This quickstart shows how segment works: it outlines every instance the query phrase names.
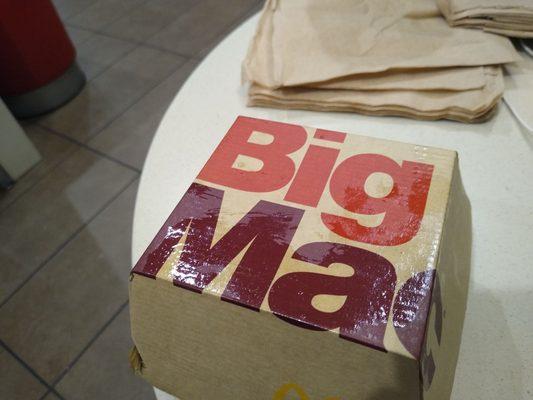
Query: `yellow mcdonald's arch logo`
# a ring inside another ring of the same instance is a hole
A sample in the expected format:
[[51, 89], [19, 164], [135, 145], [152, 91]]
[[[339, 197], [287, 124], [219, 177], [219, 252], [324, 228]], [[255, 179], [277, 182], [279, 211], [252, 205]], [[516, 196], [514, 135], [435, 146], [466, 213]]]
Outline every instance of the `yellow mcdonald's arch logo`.
[[[292, 392], [298, 395], [300, 400], [310, 400], [310, 398], [302, 387], [294, 383], [288, 383], [281, 386], [275, 393], [272, 400], [285, 400], [288, 394]], [[328, 397], [323, 400], [342, 400], [338, 397]]]

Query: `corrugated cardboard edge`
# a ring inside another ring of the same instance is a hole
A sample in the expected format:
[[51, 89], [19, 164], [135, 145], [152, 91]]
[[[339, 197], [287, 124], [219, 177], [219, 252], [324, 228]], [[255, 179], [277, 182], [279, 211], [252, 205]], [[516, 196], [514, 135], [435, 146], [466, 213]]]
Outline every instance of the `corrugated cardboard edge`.
[[129, 360], [130, 366], [135, 373], [139, 375], [142, 375], [142, 369], [144, 368], [144, 364], [141, 356], [136, 346], [134, 345], [130, 351], [129, 356]]
[[[145, 366], [141, 355], [139, 351], [138, 350], [136, 345], [133, 345], [133, 346], [130, 351], [129, 356], [129, 362], [130, 366], [134, 373], [138, 375], [142, 375], [142, 371]], [[130, 272], [129, 280], [130, 282], [134, 279], [134, 275], [133, 272]]]
[[[152, 385], [168, 393], [183, 399], [248, 399], [251, 393], [254, 399], [269, 399], [283, 383], [294, 382], [315, 394], [310, 398], [322, 399], [336, 395], [343, 399], [390, 399], [390, 393], [398, 393], [397, 399], [416, 399], [420, 392], [418, 381], [418, 363], [414, 359], [393, 353], [386, 353], [329, 335], [317, 335], [315, 331], [304, 329], [282, 321], [269, 313], [254, 312], [210, 296], [203, 296], [188, 290], [179, 290], [167, 281], [138, 276], [130, 283], [130, 309], [132, 313], [132, 336], [143, 360], [142, 377]], [[357, 389], [362, 393], [359, 398], [346, 393], [354, 379], [342, 372], [346, 370], [358, 372], [360, 381], [366, 383]], [[324, 367], [311, 374], [309, 367], [318, 365]], [[215, 316], [211, 318], [200, 319], [197, 315]], [[279, 371], [291, 371], [283, 373], [284, 379], [279, 379]], [[339, 362], [344, 356], [346, 362], [339, 368]], [[179, 319], [175, 317], [175, 309], [180, 309]], [[272, 360], [282, 360], [282, 364]], [[343, 382], [339, 387], [339, 377]]]
[[[420, 377], [422, 400], [450, 400], [459, 352], [466, 309], [470, 272], [472, 235], [471, 226], [471, 209], [469, 200], [464, 190], [460, 173], [458, 156], [456, 157], [446, 211], [437, 262], [437, 266], [432, 287], [431, 302], [426, 321], [426, 331], [420, 359]], [[440, 335], [436, 333], [435, 326], [437, 315], [440, 311], [441, 330]], [[437, 294], [441, 299], [434, 299]]]

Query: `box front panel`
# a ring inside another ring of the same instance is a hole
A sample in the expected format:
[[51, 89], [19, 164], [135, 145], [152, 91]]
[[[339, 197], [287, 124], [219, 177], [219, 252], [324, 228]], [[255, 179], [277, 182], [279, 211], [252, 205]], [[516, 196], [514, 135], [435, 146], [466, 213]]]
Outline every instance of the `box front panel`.
[[203, 400], [207, 399], [228, 400], [240, 399], [245, 400], [419, 400], [418, 364], [415, 360], [341, 340], [334, 336], [288, 324], [269, 313], [255, 312], [223, 302], [212, 296], [203, 296], [187, 290], [177, 290], [168, 282], [136, 275], [132, 280], [130, 302], [133, 339], [142, 358], [141, 376], [157, 387], [184, 400]]

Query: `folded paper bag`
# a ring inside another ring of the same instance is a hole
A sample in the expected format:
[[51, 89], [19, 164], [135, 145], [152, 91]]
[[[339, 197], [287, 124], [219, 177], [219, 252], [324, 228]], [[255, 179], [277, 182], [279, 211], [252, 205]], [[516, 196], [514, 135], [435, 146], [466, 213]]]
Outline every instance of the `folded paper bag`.
[[[335, 0], [327, 5], [317, 0], [296, 0], [289, 2], [269, 0], [265, 5], [254, 37], [243, 65], [243, 77], [251, 83], [247, 105], [307, 110], [355, 112], [372, 115], [391, 115], [430, 120], [449, 119], [464, 122], [481, 122], [491, 117], [503, 92], [501, 68], [498, 64], [514, 60], [517, 54], [508, 39], [472, 30], [451, 28], [444, 21], [434, 3], [425, 1], [382, 1], [378, 2]], [[306, 46], [300, 46], [305, 40]]]
[[503, 79], [500, 67], [485, 67], [486, 84], [483, 88], [463, 91], [435, 91], [392, 90], [386, 91], [323, 90], [315, 90], [311, 88], [294, 87], [273, 90], [256, 85], [252, 85], [249, 90], [249, 105], [304, 109], [322, 111], [347, 111], [374, 114], [380, 114], [406, 116], [419, 119], [451, 119], [466, 122], [481, 122], [490, 116], [503, 93]]
[[482, 0], [437, 0], [437, 4], [451, 26], [459, 26], [482, 29], [488, 32], [496, 33], [504, 36], [515, 37], [529, 38], [533, 37], [533, 0], [492, 0], [488, 1]]
[[387, 71], [382, 73], [361, 74], [320, 82], [307, 84], [301, 86], [310, 88], [323, 89], [362, 90], [370, 91], [393, 90], [407, 90], [430, 91], [438, 90], [459, 91], [479, 89], [485, 86], [486, 82], [484, 67], [454, 67], [450, 68], [424, 69]]
[[301, 0], [281, 1], [269, 0], [265, 5], [257, 32], [252, 42], [244, 64], [244, 75], [249, 81], [268, 88], [305, 85], [358, 74], [376, 73], [401, 69], [420, 69], [503, 64], [517, 59], [516, 52], [509, 39], [470, 29], [450, 28], [433, 2], [425, 0], [387, 0], [377, 2], [373, 0], [354, 1], [350, 0]]
[[305, 393], [309, 398], [354, 400], [449, 399], [458, 352], [468, 283], [470, 240], [469, 203], [462, 189], [455, 152], [246, 117], [238, 118], [131, 272], [130, 293], [132, 334], [136, 348], [130, 356], [136, 369], [148, 382], [183, 400], [285, 399], [291, 394]]

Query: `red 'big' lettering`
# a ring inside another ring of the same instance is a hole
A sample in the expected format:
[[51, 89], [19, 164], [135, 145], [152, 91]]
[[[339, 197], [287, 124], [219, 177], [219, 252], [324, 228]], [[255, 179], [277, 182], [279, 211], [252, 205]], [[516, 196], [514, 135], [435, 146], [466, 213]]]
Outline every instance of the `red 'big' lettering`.
[[[305, 145], [308, 138], [304, 128], [296, 125], [239, 117], [235, 122], [199, 175], [200, 179], [235, 189], [253, 192], [268, 192], [278, 190], [291, 183], [284, 200], [303, 205], [317, 207], [329, 179], [329, 190], [334, 201], [349, 212], [368, 215], [385, 214], [382, 223], [376, 227], [369, 227], [359, 224], [357, 218], [323, 213], [322, 221], [329, 230], [351, 240], [377, 245], [393, 246], [405, 243], [412, 239], [418, 232], [424, 212], [434, 166], [418, 162], [404, 161], [401, 165], [386, 156], [375, 154], [358, 154], [343, 160], [333, 172], [339, 150], [324, 146], [310, 145], [298, 169], [289, 155]], [[393, 180], [393, 187], [389, 194], [382, 198], [373, 197], [367, 194], [364, 187], [367, 179], [375, 172], [387, 173]], [[261, 161], [262, 167], [257, 171], [248, 171], [233, 167], [239, 155], [255, 158]], [[248, 141], [254, 131], [265, 133], [274, 138], [270, 144], [259, 144]], [[342, 143], [344, 135], [340, 133], [331, 140]], [[318, 135], [317, 138], [329, 140], [331, 131], [329, 135]]]
[[340, 151], [335, 149], [312, 145], [310, 145], [308, 150], [292, 183], [284, 199], [291, 202], [316, 207], [323, 193], [333, 167]]
[[[239, 117], [235, 122], [199, 174], [197, 178], [239, 190], [254, 192], [266, 192], [278, 190], [288, 184], [295, 172], [295, 164], [288, 155], [302, 147], [307, 139], [307, 134], [303, 127], [269, 121], [257, 120], [250, 118]], [[248, 171], [232, 167], [239, 155], [255, 158], [262, 162], [262, 168], [258, 171]], [[269, 134], [273, 139], [270, 144], [262, 144], [252, 143], [248, 141], [254, 131]]]
[[[378, 227], [367, 227], [359, 224], [356, 219], [332, 215], [327, 213], [322, 213], [322, 221], [332, 231], [342, 236], [352, 240], [378, 245], [392, 246], [405, 243], [412, 239], [418, 231], [424, 212], [433, 169], [431, 165], [420, 163], [404, 161], [401, 166], [389, 158], [378, 154], [361, 154], [347, 158], [336, 169], [332, 176], [330, 183], [330, 193], [335, 202], [347, 210], [356, 213], [370, 215], [384, 213], [384, 219]], [[381, 172], [393, 177], [393, 187], [389, 194], [382, 198], [371, 197], [366, 192], [364, 187], [366, 181], [370, 175], [377, 172]]]

